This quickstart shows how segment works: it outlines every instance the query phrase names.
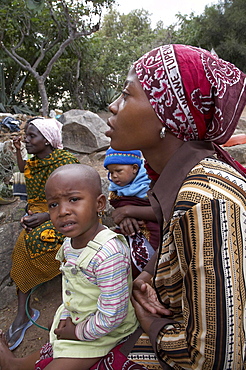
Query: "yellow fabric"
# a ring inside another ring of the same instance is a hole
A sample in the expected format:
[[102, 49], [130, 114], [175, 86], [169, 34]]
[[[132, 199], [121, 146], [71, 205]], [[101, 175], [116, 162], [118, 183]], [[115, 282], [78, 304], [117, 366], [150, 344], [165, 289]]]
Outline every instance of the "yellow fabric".
[[[56, 254], [63, 242], [63, 236], [54, 229], [51, 221], [47, 221], [37, 227], [28, 233], [23, 229], [18, 238], [13, 251], [12, 258], [12, 268], [10, 274], [18, 289], [25, 293], [35, 286], [51, 279], [58, 275], [60, 272], [59, 268], [61, 264], [55, 258]], [[27, 188], [28, 200], [28, 209], [34, 213], [47, 212], [48, 208], [46, 202], [44, 188], [48, 177], [55, 169], [63, 165], [71, 163], [79, 163], [76, 157], [64, 150], [56, 149], [50, 155], [43, 159], [39, 159], [35, 156], [27, 161], [25, 169], [25, 176]]]

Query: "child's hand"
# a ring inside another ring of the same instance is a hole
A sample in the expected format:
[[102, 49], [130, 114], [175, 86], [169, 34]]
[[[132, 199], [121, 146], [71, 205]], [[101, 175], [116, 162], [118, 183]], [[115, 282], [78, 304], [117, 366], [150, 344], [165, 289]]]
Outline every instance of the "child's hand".
[[75, 331], [76, 325], [73, 324], [71, 318], [69, 317], [65, 319], [67, 320], [60, 320], [60, 322], [57, 329], [54, 330], [54, 332], [57, 336], [57, 337], [58, 340], [62, 339], [77, 340], [79, 340], [78, 339], [75, 334]]
[[132, 236], [141, 231], [140, 230], [140, 229], [138, 221], [136, 219], [128, 217], [129, 218], [124, 218], [122, 222], [119, 225], [120, 228], [122, 233], [123, 234], [127, 236]]

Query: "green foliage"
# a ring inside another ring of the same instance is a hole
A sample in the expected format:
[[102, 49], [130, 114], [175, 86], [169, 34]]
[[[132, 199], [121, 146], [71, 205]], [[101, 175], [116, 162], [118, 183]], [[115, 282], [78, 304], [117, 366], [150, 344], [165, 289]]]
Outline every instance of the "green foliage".
[[246, 4], [245, 0], [227, 0], [221, 1], [217, 4], [210, 7], [206, 6], [204, 12], [199, 16], [195, 16], [192, 14], [188, 17], [186, 17], [179, 15], [179, 27], [176, 33], [175, 42], [194, 45], [210, 50], [213, 48], [220, 57], [233, 63], [246, 73], [246, 29], [245, 25], [246, 13]]
[[16, 63], [20, 66], [23, 74], [26, 78], [23, 87], [22, 99], [28, 104], [33, 100], [37, 109], [41, 104], [43, 109], [44, 115], [47, 114], [48, 104], [46, 84], [54, 65], [68, 46], [78, 38], [85, 38], [92, 33], [99, 27], [95, 23], [100, 22], [103, 7], [107, 7], [115, 1], [113, 0], [62, 0], [58, 1], [48, 0], [9, 0], [3, 4], [0, 9], [1, 20], [0, 29], [0, 40], [2, 48], [0, 48], [0, 61], [6, 58], [6, 54], [15, 62], [14, 70], [8, 70], [6, 74], [6, 82], [16, 71]]
[[22, 100], [19, 94], [22, 89], [27, 76], [21, 77], [21, 73], [20, 68], [16, 73], [15, 78], [6, 90], [5, 76], [5, 72], [4, 63], [0, 63], [0, 112], [17, 113], [23, 113], [31, 115], [35, 114]]
[[152, 30], [151, 25], [150, 14], [145, 10], [135, 10], [126, 15], [120, 13], [112, 8], [105, 16], [100, 30], [91, 37], [86, 44], [86, 53], [82, 51], [83, 55], [81, 59], [80, 77], [80, 89], [83, 93], [83, 106], [87, 109], [94, 111], [101, 109], [107, 109], [108, 104], [118, 95], [120, 91], [129, 68], [133, 62], [150, 49], [161, 44], [165, 41], [171, 39], [171, 27], [168, 31], [163, 29], [163, 24], [160, 22], [155, 30]]
[[[196, 17], [193, 12], [189, 15], [177, 15], [178, 23], [165, 28], [160, 20], [153, 30], [151, 26], [150, 14], [144, 9], [137, 9], [127, 14], [121, 14], [111, 7], [115, 0], [1, 0], [0, 14], [1, 18], [0, 31], [0, 39], [8, 49], [17, 53], [21, 61], [26, 61], [25, 68], [21, 68], [14, 58], [10, 57], [0, 45], [0, 62], [4, 67], [0, 72], [0, 110], [27, 109], [37, 113], [42, 104], [40, 93], [40, 84], [45, 85], [50, 110], [59, 107], [65, 111], [72, 108], [87, 109], [94, 111], [105, 109], [119, 93], [130, 66], [136, 59], [149, 50], [162, 44], [173, 43], [181, 43], [202, 47], [209, 50], [213, 48], [220, 57], [232, 62], [246, 72], [246, 0], [230, 0], [220, 1], [214, 5], [205, 7], [204, 12]], [[102, 25], [99, 31], [74, 39], [59, 52], [61, 46], [74, 32], [87, 31], [95, 18], [100, 20], [104, 7], [109, 9], [103, 20]], [[28, 64], [33, 70], [28, 69]]]

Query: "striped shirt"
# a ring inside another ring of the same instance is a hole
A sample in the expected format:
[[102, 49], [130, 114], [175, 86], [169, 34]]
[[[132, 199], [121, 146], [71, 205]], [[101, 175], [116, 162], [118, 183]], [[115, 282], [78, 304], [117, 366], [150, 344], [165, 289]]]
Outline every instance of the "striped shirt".
[[[86, 320], [76, 325], [76, 336], [81, 340], [87, 340], [91, 341], [103, 336], [110, 332], [120, 325], [127, 315], [128, 310], [129, 290], [127, 279], [130, 272], [130, 262], [129, 251], [125, 245], [119, 239], [115, 238], [109, 241], [97, 252], [88, 265], [87, 270], [82, 270], [89, 282], [98, 286], [100, 290], [100, 295], [97, 304], [97, 311]], [[64, 242], [64, 253], [66, 261], [66, 266], [71, 266], [76, 265], [76, 259], [86, 250], [82, 249], [73, 249], [71, 245], [70, 238], [66, 238]], [[70, 316], [69, 310], [64, 310], [61, 319], [64, 319]]]
[[[178, 185], [173, 175], [179, 169], [174, 166], [170, 174], [167, 172], [161, 175], [163, 181], [153, 188], [152, 199], [154, 205], [162, 215], [163, 223], [163, 240], [159, 255], [157, 269], [154, 280], [154, 284], [159, 298], [173, 313], [172, 319], [174, 323], [157, 319], [152, 326], [151, 339], [161, 359], [175, 369], [232, 369], [236, 370], [246, 368], [245, 360], [246, 300], [245, 296], [246, 286], [246, 180], [230, 166], [217, 160], [216, 158], [209, 157], [202, 160], [190, 170], [184, 180]], [[178, 189], [173, 207], [165, 208], [165, 199], [169, 199], [171, 192], [172, 186]], [[184, 155], [190, 152], [192, 144], [186, 143]]]

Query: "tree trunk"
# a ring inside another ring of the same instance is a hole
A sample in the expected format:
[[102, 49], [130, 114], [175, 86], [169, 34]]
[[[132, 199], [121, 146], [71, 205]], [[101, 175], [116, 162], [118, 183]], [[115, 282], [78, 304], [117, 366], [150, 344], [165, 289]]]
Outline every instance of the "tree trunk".
[[42, 111], [42, 116], [44, 117], [48, 117], [49, 109], [49, 104], [46, 90], [45, 85], [45, 80], [40, 76], [38, 77], [36, 77], [36, 78], [38, 82], [38, 87], [41, 99], [42, 105], [41, 103], [42, 108], [39, 110]]

